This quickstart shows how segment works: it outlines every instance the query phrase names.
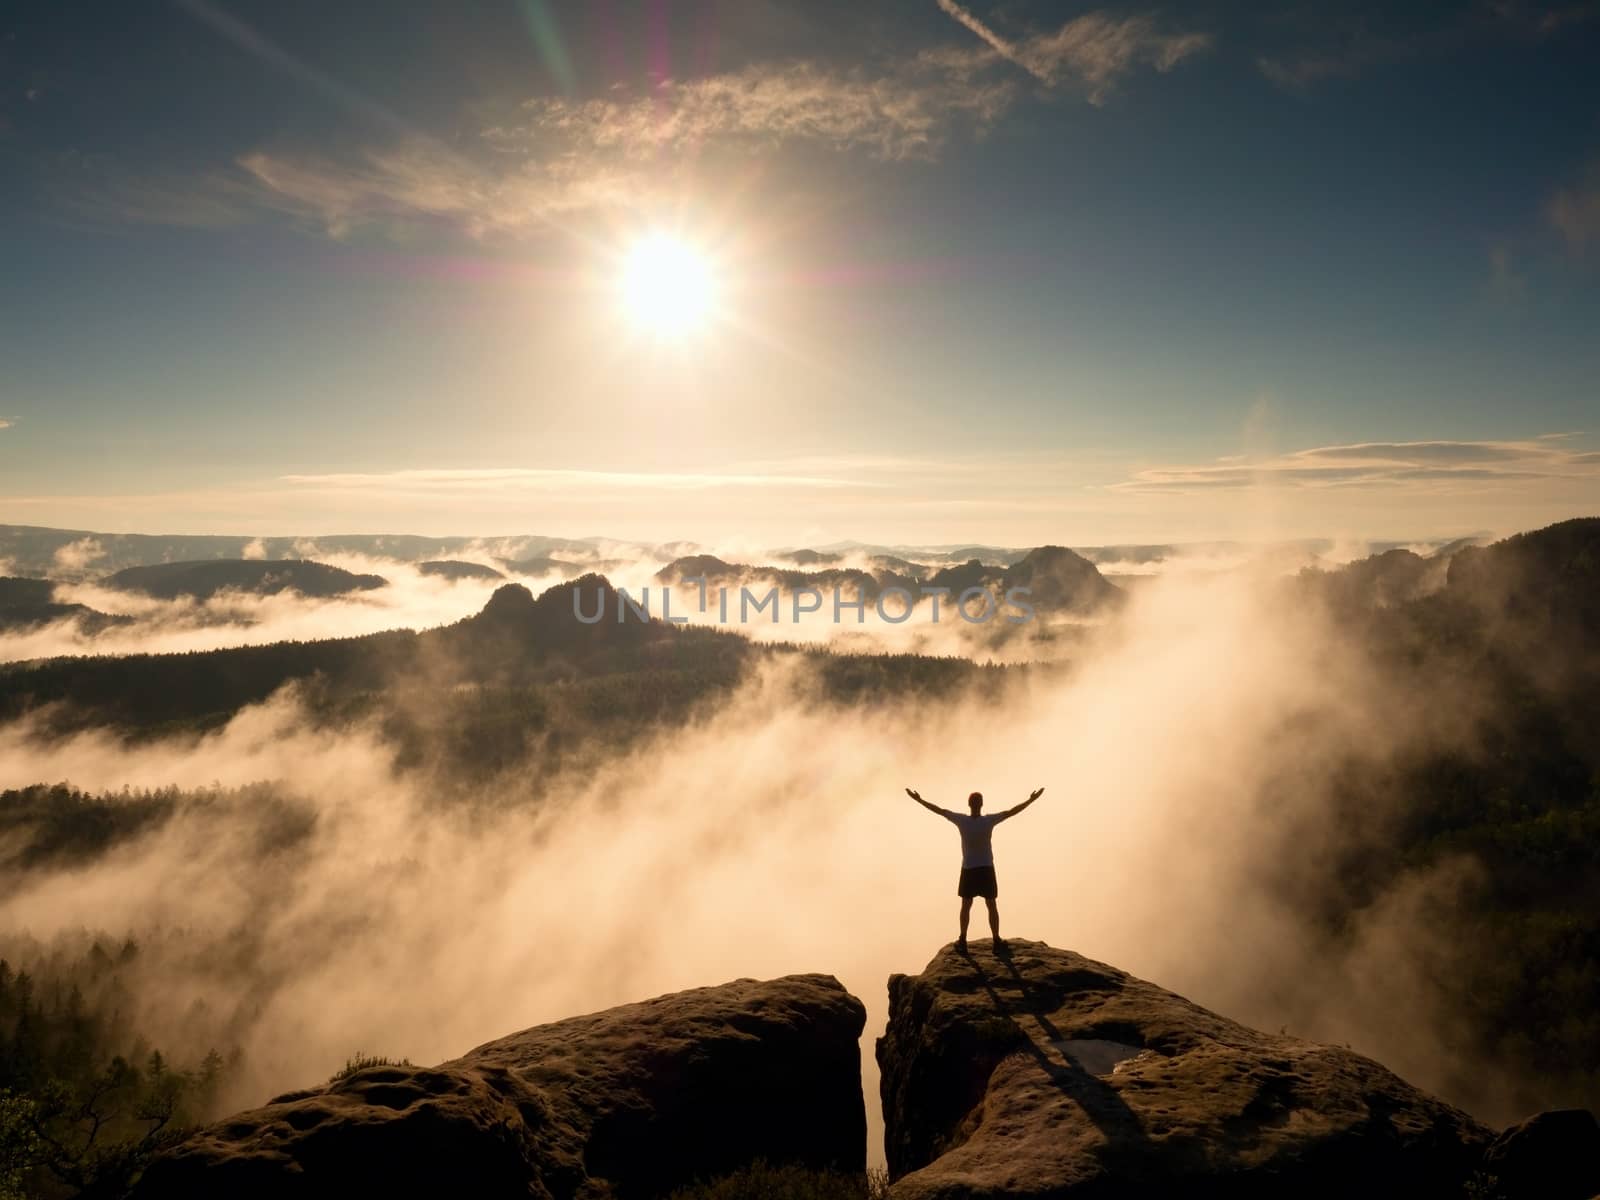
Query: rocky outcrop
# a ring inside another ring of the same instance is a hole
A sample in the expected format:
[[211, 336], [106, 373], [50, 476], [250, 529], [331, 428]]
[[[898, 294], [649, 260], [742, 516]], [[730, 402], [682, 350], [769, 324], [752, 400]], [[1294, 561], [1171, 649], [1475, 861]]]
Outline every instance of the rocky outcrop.
[[1484, 1156], [1482, 1191], [1500, 1200], [1583, 1200], [1600, 1194], [1600, 1125], [1593, 1114], [1581, 1108], [1543, 1112], [1507, 1128], [1493, 1143]]
[[1123, 603], [1127, 597], [1120, 589], [1102, 576], [1094, 564], [1069, 549], [1057, 546], [1043, 546], [1032, 551], [1005, 570], [1000, 584], [1006, 591], [1024, 586], [1030, 590], [1029, 600], [1042, 611], [1083, 614], [1093, 613]]
[[[655, 574], [658, 583], [681, 586], [701, 579], [710, 588], [742, 586], [763, 589], [774, 587], [788, 594], [811, 588], [829, 598], [835, 594], [876, 603], [885, 592], [896, 589], [907, 593], [912, 603], [927, 603], [923, 587], [948, 591], [947, 605], [974, 588], [991, 592], [999, 602], [1014, 589], [1023, 589], [1020, 598], [1042, 613], [1092, 615], [1124, 603], [1126, 594], [1102, 576], [1092, 562], [1060, 546], [1045, 546], [1026, 552], [1006, 567], [974, 557], [963, 563], [949, 565], [931, 573], [918, 564], [890, 556], [874, 556], [872, 572], [842, 567], [812, 570], [729, 563], [708, 554], [679, 558]], [[822, 558], [797, 551], [792, 560], [814, 564]], [[895, 597], [893, 611], [901, 611], [907, 597]]]
[[[497, 588], [479, 613], [441, 631], [448, 635], [442, 639], [451, 653], [470, 653], [475, 649], [490, 649], [490, 661], [498, 661], [532, 645], [544, 653], [588, 653], [596, 649], [659, 640], [673, 631], [627, 607], [620, 595], [603, 575], [588, 572], [577, 579], [552, 586], [535, 597], [525, 585], [510, 582]], [[659, 606], [650, 615], [659, 616]]]
[[1015, 589], [1026, 589], [1025, 598], [1034, 609], [1043, 613], [1089, 615], [1121, 605], [1127, 598], [1120, 588], [1104, 578], [1093, 563], [1069, 549], [1057, 546], [1045, 546], [1033, 549], [1007, 567], [992, 565], [974, 557], [966, 562], [941, 569], [930, 578], [928, 586], [949, 588], [953, 598], [972, 588], [986, 588], [1003, 597]]
[[322, 1088], [295, 1092], [206, 1128], [153, 1163], [134, 1192], [139, 1198], [312, 1198], [394, 1194], [549, 1200], [644, 1200], [695, 1179], [727, 1174], [757, 1159], [858, 1172], [865, 1166], [865, 1124], [857, 1043], [866, 1019], [862, 1005], [829, 976], [804, 975], [696, 989], [529, 1029], [484, 1045], [438, 1067], [374, 1067]]
[[1405, 1083], [1377, 1062], [1347, 1049], [1249, 1029], [1115, 968], [1039, 943], [1015, 941], [1006, 957], [975, 943], [969, 956], [946, 947], [919, 976], [892, 976], [888, 1030], [877, 1044], [893, 1200], [1019, 1197], [1168, 1198], [1397, 1198], [1459, 1197], [1492, 1134], [1471, 1117]]

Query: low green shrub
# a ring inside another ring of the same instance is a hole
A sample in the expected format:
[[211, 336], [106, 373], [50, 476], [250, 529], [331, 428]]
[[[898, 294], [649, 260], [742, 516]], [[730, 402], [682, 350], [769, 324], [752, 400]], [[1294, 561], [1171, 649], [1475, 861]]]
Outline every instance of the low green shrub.
[[348, 1078], [361, 1071], [369, 1068], [389, 1066], [402, 1067], [410, 1067], [415, 1065], [407, 1058], [393, 1059], [384, 1056], [366, 1055], [359, 1052], [347, 1059], [346, 1063], [329, 1078], [328, 1082], [332, 1084]]

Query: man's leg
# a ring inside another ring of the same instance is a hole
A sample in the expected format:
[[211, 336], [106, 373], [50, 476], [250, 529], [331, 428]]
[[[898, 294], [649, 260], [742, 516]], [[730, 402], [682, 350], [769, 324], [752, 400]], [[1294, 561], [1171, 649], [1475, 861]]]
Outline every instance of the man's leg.
[[999, 928], [999, 915], [996, 900], [992, 898], [986, 898], [990, 926], [993, 940], [996, 945], [1002, 943]]
[[966, 945], [972, 899], [971, 897], [962, 897], [959, 917], [960, 931], [958, 946], [964, 949]]

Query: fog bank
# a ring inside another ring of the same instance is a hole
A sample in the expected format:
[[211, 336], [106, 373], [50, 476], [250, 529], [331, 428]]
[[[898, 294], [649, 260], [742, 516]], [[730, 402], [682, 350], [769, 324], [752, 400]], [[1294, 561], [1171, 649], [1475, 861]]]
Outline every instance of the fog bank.
[[189, 930], [181, 965], [150, 972], [149, 1035], [184, 1038], [175, 1018], [202, 996], [246, 1050], [239, 1105], [322, 1078], [358, 1049], [432, 1063], [520, 1027], [672, 990], [746, 976], [831, 971], [869, 1005], [863, 1068], [876, 1123], [876, 1074], [869, 1049], [885, 1020], [887, 974], [916, 971], [955, 933], [957, 833], [904, 796], [907, 785], [949, 808], [977, 788], [1000, 808], [1045, 785], [1041, 802], [995, 833], [1004, 930], [1104, 959], [1245, 1022], [1348, 1043], [1490, 1118], [1504, 1064], [1463, 1063], [1429, 966], [1443, 952], [1431, 905], [1451, 881], [1422, 881], [1370, 911], [1354, 941], [1337, 946], [1282, 908], [1280, 883], [1371, 832], [1328, 819], [1323, 768], [1351, 756], [1382, 759], [1421, 734], [1402, 718], [1416, 699], [1385, 695], [1357, 652], [1259, 578], [1230, 574], [1155, 581], [1139, 588], [1127, 613], [1076, 649], [1070, 671], [1034, 672], [994, 699], [841, 707], [823, 701], [799, 658], [766, 663], [711, 715], [525, 793], [513, 776], [470, 808], [439, 803], [426, 774], [402, 772], [374, 728], [312, 729], [290, 688], [210, 735], [130, 746], [100, 732], [44, 743], [24, 724], [0, 729], [0, 787], [66, 779], [83, 789], [278, 781], [293, 811], [235, 803], [196, 807], [87, 867], [30, 874], [0, 904], [0, 927], [46, 935], [90, 926], [116, 934], [159, 927]]

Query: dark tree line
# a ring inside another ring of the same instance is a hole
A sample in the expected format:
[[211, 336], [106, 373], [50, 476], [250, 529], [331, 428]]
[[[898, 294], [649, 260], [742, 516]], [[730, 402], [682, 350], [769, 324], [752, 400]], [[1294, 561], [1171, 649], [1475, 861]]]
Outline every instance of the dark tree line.
[[132, 939], [110, 946], [97, 939], [83, 956], [70, 960], [57, 953], [24, 968], [0, 958], [0, 1198], [109, 1197], [122, 1194], [152, 1156], [181, 1137], [195, 1122], [211, 1117], [225, 1079], [239, 1066], [237, 1052], [228, 1057], [213, 1048], [193, 1063], [175, 1063], [128, 1025], [133, 1000], [121, 977], [141, 953]]

